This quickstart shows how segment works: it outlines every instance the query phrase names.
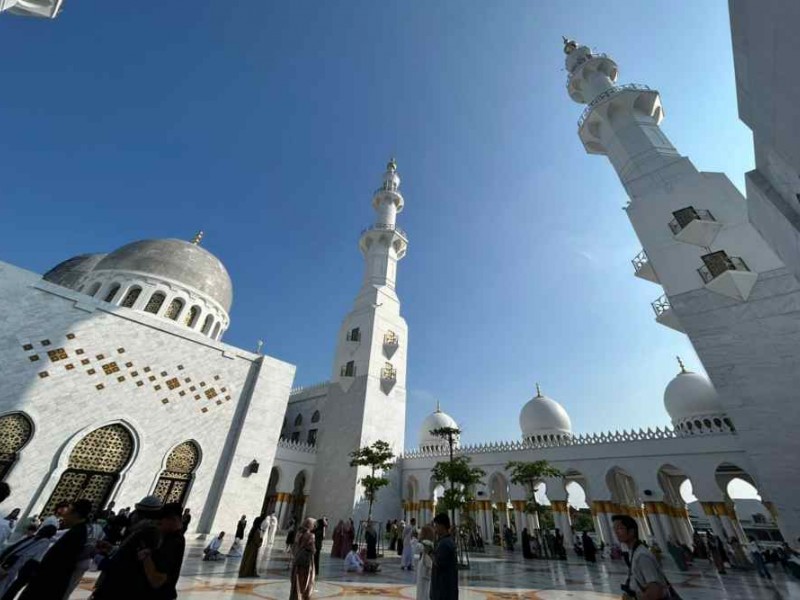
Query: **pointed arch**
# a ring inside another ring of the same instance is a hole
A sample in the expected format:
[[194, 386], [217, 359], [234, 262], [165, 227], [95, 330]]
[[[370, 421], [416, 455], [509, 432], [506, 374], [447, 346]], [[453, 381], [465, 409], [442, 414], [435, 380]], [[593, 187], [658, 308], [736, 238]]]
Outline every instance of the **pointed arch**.
[[315, 423], [319, 422], [321, 417], [320, 412], [319, 410], [315, 410], [311, 418], [311, 423]]
[[70, 502], [84, 498], [91, 501], [95, 511], [103, 507], [114, 489], [122, 471], [128, 466], [133, 457], [135, 444], [134, 435], [130, 429], [121, 423], [113, 423], [93, 430], [83, 437], [73, 448], [69, 455], [67, 467], [62, 473], [41, 514], [50, 515], [58, 503], [63, 501]]
[[184, 504], [194, 478], [194, 474], [201, 460], [201, 451], [199, 445], [194, 440], [187, 440], [173, 448], [166, 458], [165, 465], [156, 483], [153, 493], [165, 503], [170, 502]]
[[21, 450], [30, 440], [33, 434], [33, 424], [31, 420], [25, 413], [15, 412], [0, 416], [0, 481], [4, 480], [17, 461]]
[[194, 328], [196, 325], [197, 321], [200, 314], [200, 307], [194, 304], [187, 313], [184, 323], [187, 327]]
[[206, 334], [208, 334], [210, 330], [213, 323], [213, 315], [210, 314], [206, 316], [204, 323], [201, 330], [201, 333]]

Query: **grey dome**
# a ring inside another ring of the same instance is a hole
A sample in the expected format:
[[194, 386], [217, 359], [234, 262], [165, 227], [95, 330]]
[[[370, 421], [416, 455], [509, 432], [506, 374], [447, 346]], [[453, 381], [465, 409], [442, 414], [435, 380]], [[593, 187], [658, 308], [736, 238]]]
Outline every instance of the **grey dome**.
[[199, 245], [179, 239], [140, 240], [126, 245], [110, 253], [96, 265], [95, 271], [106, 270], [133, 271], [170, 279], [194, 288], [205, 294], [220, 304], [227, 313], [232, 303], [232, 284], [229, 274], [220, 260]]
[[49, 282], [69, 288], [75, 289], [81, 279], [91, 271], [106, 255], [104, 254], [85, 254], [70, 258], [58, 264], [43, 275], [43, 279]]

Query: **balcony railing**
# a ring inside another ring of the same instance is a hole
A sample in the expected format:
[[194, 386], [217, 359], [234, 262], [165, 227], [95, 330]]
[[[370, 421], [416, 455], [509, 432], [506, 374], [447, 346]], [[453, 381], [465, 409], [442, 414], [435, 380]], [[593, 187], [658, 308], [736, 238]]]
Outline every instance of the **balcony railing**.
[[636, 273], [639, 273], [641, 270], [649, 265], [649, 259], [645, 251], [642, 250], [631, 261], [634, 267]]
[[670, 230], [672, 231], [673, 235], [677, 235], [679, 233], [691, 223], [696, 220], [711, 221], [717, 221], [709, 210], [697, 210], [692, 207], [688, 207], [677, 211], [673, 212], [674, 217], [669, 223]]
[[568, 73], [567, 80], [568, 85], [574, 74], [580, 66], [589, 61], [596, 58], [608, 58], [612, 60], [606, 53], [600, 53], [592, 52], [591, 54], [585, 55], [577, 60], [572, 71]]
[[397, 372], [395, 368], [391, 367], [384, 367], [381, 371], [381, 380], [394, 381], [396, 380]]
[[369, 231], [392, 231], [396, 233], [402, 237], [408, 239], [405, 231], [401, 228], [395, 225], [387, 224], [377, 223], [363, 229], [361, 232], [362, 235]]
[[628, 90], [650, 91], [651, 89], [648, 85], [630, 83], [609, 88], [600, 94], [587, 105], [578, 121], [578, 128], [582, 127], [585, 121], [594, 108], [605, 101], [623, 91]]
[[662, 295], [654, 301], [651, 304], [657, 318], [661, 316], [667, 312], [671, 310], [671, 305], [667, 296], [666, 295]]
[[383, 343], [387, 346], [395, 346], [399, 344], [399, 339], [396, 333], [392, 331], [389, 331], [384, 334], [384, 339]]
[[374, 195], [382, 192], [393, 192], [399, 194], [399, 186], [392, 184], [384, 184], [375, 190]]
[[704, 261], [704, 265], [698, 269], [698, 272], [705, 283], [709, 283], [725, 272], [734, 270], [741, 271], [750, 271], [745, 262], [739, 257], [728, 256], [724, 251], [718, 251], [713, 253], [705, 255], [700, 258]]

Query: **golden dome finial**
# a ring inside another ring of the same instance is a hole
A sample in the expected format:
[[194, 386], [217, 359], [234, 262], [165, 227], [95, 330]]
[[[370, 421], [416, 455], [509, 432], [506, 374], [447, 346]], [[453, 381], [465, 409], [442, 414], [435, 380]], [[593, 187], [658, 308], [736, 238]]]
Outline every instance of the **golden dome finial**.
[[676, 356], [679, 366], [681, 370], [681, 373], [686, 373], [689, 371], [687, 371], [683, 362], [680, 356]]
[[540, 385], [537, 381], [536, 386], [536, 397], [543, 397], [541, 392]]
[[393, 156], [387, 164], [387, 170], [394, 172], [397, 170], [397, 162], [396, 160]]
[[562, 36], [564, 47], [564, 53], [569, 54], [577, 48], [577, 43], [573, 40], [570, 39], [565, 36]]
[[202, 240], [204, 236], [204, 232], [203, 230], [199, 230], [195, 235], [191, 241], [192, 244], [199, 245]]
[[441, 413], [440, 404], [439, 400], [437, 398], [436, 404], [436, 408], [435, 412], [437, 413]]

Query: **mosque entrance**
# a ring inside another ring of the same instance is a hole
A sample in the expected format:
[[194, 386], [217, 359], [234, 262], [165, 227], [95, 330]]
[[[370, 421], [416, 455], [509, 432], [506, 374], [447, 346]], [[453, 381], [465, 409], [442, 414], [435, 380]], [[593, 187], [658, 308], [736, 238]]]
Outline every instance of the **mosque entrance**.
[[166, 462], [165, 468], [161, 473], [155, 487], [153, 494], [165, 503], [177, 503], [183, 506], [194, 476], [194, 472], [200, 461], [200, 448], [194, 441], [186, 441], [175, 447], [170, 453]]
[[30, 419], [21, 413], [12, 413], [0, 417], [0, 481], [4, 480], [17, 460], [19, 452], [30, 439], [32, 435], [33, 427]]
[[134, 441], [131, 432], [121, 424], [113, 424], [95, 430], [88, 434], [75, 446], [70, 455], [67, 468], [62, 474], [59, 481], [46, 504], [41, 514], [46, 515], [52, 514], [57, 504], [63, 501], [70, 502], [80, 499], [87, 499], [91, 501], [95, 511], [104, 507], [118, 480], [121, 471], [130, 462], [134, 447]]

